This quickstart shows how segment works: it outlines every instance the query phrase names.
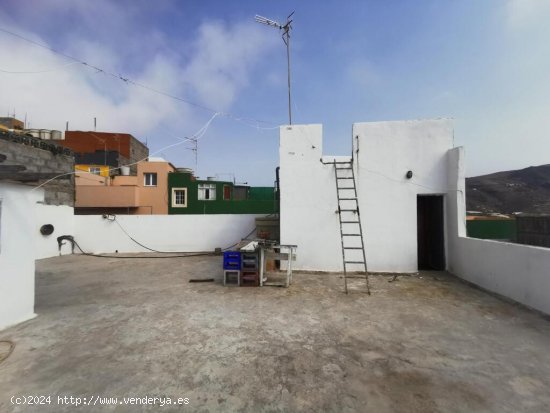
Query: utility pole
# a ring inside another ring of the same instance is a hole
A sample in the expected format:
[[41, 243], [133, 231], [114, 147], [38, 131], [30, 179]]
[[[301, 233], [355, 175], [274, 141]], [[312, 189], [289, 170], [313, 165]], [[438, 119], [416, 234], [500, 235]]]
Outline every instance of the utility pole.
[[254, 20], [259, 23], [274, 27], [278, 29], [283, 31], [282, 36], [283, 41], [286, 45], [287, 57], [287, 73], [288, 95], [288, 106], [289, 124], [292, 125], [291, 95], [291, 71], [290, 48], [290, 31], [292, 28], [291, 24], [293, 20], [290, 19], [294, 15], [294, 11], [289, 15], [287, 17], [287, 22], [283, 25], [273, 20], [268, 19], [262, 16], [256, 15]]

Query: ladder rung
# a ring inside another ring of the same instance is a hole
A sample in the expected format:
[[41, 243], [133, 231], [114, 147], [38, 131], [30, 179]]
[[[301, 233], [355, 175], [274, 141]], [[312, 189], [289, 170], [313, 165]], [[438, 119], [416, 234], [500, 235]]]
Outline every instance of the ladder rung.
[[357, 199], [356, 197], [353, 197], [349, 198], [338, 198], [338, 200], [357, 200]]
[[329, 164], [350, 164], [353, 162], [351, 161], [334, 161], [332, 162], [327, 163]]
[[335, 177], [338, 179], [353, 179], [353, 177]]
[[348, 167], [337, 167], [334, 169], [339, 170], [351, 170], [354, 168]]
[[366, 262], [362, 261], [344, 261], [344, 263], [349, 264], [363, 264]]
[[357, 209], [340, 209], [340, 211], [349, 212], [353, 212], [351, 211], [356, 212], [357, 212]]
[[360, 247], [344, 247], [344, 249], [348, 249], [361, 250], [364, 248]]
[[342, 236], [361, 236], [361, 234], [342, 234]]
[[342, 224], [349, 224], [354, 223], [358, 224], [361, 222], [357, 221], [341, 221]]

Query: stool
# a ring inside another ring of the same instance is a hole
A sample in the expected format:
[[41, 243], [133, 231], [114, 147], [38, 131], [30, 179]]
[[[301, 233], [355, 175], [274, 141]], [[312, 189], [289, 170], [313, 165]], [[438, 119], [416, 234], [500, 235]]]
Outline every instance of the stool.
[[229, 284], [233, 284], [238, 286], [240, 285], [240, 281], [241, 275], [239, 270], [224, 270], [224, 275], [223, 282], [224, 286], [228, 285]]

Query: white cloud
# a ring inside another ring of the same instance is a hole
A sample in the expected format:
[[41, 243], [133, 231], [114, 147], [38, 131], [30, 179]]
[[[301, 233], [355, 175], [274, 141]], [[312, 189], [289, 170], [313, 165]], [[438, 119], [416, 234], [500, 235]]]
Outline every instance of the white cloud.
[[522, 28], [527, 27], [533, 23], [542, 19], [547, 19], [550, 8], [550, 2], [546, 0], [508, 0], [506, 4], [506, 15], [509, 25], [514, 28]]
[[[98, 20], [102, 20], [102, 31], [109, 33], [96, 36], [94, 31], [66, 31], [61, 37], [55, 39], [55, 48], [111, 72], [126, 75], [137, 82], [218, 110], [228, 111], [249, 83], [253, 70], [263, 55], [276, 42], [251, 22], [227, 24], [219, 22], [204, 22], [187, 42], [185, 60], [170, 47], [164, 35], [154, 28], [148, 28], [123, 16], [128, 14], [114, 2], [77, 2], [58, 0], [46, 7], [43, 2], [37, 2], [29, 18], [31, 22], [40, 15], [46, 20], [64, 7], [71, 9], [84, 25], [98, 24]], [[60, 68], [52, 72], [37, 74], [14, 74], [0, 73], [0, 114], [15, 110], [18, 117], [28, 114], [32, 127], [64, 129], [67, 120], [71, 129], [90, 130], [93, 126], [93, 118], [98, 117], [98, 130], [129, 132], [139, 137], [151, 136], [162, 125], [168, 125], [184, 134], [192, 133], [208, 114], [183, 103], [140, 88], [78, 64], [65, 66], [70, 60], [1, 32], [0, 49], [10, 59], [2, 59], [0, 70], [27, 71]], [[14, 22], [13, 16], [0, 12], [0, 26], [45, 45], [52, 44]], [[159, 141], [156, 149], [168, 141]]]
[[211, 22], [202, 25], [199, 30], [199, 37], [194, 45], [195, 55], [193, 61], [185, 68], [184, 77], [189, 83], [193, 84], [197, 95], [206, 105], [218, 107], [226, 110], [235, 98], [237, 92], [248, 84], [249, 70], [269, 48], [275, 45], [276, 36], [268, 36], [266, 32], [255, 26], [248, 24], [238, 24], [230, 27], [220, 22]]

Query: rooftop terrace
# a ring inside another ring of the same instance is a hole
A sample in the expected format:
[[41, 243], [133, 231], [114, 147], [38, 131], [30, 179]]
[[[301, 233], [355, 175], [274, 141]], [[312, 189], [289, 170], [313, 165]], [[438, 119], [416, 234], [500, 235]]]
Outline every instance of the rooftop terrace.
[[[341, 293], [342, 281], [337, 274], [295, 274], [291, 288], [242, 288], [221, 286], [221, 257], [197, 257], [181, 259], [107, 259], [73, 255], [37, 261], [36, 318], [0, 332], [0, 339], [16, 342], [14, 353], [0, 365], [0, 412], [27, 411], [10, 403], [11, 395], [71, 395], [77, 397], [133, 397], [156, 396], [188, 397], [191, 403], [185, 409], [150, 407], [137, 409], [148, 411], [246, 411], [401, 412], [550, 411], [550, 321], [541, 315], [478, 290], [445, 273], [421, 273], [419, 277], [401, 276], [391, 283], [392, 277], [377, 275], [371, 277], [372, 295]], [[74, 411], [76, 407], [53, 404], [30, 411]], [[188, 283], [192, 277], [215, 277], [215, 283]], [[135, 406], [118, 405], [114, 411], [136, 411]], [[113, 411], [113, 406], [90, 409], [81, 411]]]

